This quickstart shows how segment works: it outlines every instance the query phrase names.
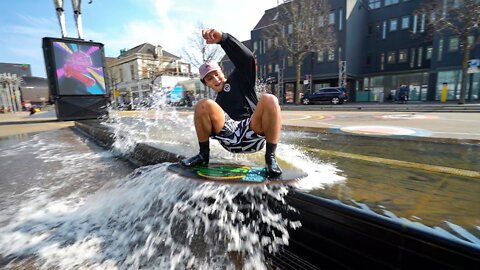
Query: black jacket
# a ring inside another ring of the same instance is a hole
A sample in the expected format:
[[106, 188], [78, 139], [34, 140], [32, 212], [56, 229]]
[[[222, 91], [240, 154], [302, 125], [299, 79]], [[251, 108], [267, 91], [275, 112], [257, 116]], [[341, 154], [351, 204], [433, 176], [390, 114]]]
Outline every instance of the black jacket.
[[256, 105], [258, 101], [255, 90], [256, 72], [255, 60], [252, 52], [244, 45], [235, 38], [227, 33], [223, 33], [222, 39], [219, 43], [229, 58], [233, 63], [235, 68], [231, 75], [227, 79], [223, 90], [217, 96], [216, 101], [229, 116], [235, 120], [241, 120], [250, 117], [256, 109]]

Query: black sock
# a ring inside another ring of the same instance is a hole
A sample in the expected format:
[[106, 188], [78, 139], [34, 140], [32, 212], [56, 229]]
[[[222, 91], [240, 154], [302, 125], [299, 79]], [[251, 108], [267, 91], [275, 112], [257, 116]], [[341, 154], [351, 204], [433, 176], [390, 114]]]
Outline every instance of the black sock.
[[210, 152], [209, 145], [209, 140], [208, 140], [204, 142], [199, 142], [200, 151], [198, 152], [204, 156], [209, 156], [209, 150]]
[[277, 144], [273, 144], [273, 143], [266, 142], [266, 154], [267, 156], [271, 155], [275, 156], [275, 155]]

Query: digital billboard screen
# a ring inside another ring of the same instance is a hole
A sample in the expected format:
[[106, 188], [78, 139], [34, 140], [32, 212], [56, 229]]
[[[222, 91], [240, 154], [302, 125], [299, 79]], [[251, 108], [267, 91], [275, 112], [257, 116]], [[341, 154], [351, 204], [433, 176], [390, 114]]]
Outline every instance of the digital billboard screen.
[[49, 39], [46, 45], [50, 56], [45, 58], [52, 63], [46, 63], [48, 76], [54, 77], [55, 83], [56, 88], [53, 94], [59, 96], [68, 95], [78, 96], [91, 95], [106, 95], [106, 89], [104, 73], [104, 62], [103, 45], [99, 43], [76, 41], [61, 39]]

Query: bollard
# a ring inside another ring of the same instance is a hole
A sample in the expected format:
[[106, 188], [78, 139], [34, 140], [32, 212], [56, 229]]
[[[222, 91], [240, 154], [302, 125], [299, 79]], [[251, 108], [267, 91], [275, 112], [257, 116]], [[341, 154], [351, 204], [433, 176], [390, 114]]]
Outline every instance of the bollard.
[[441, 100], [442, 103], [445, 103], [447, 99], [448, 85], [445, 81], [442, 85]]

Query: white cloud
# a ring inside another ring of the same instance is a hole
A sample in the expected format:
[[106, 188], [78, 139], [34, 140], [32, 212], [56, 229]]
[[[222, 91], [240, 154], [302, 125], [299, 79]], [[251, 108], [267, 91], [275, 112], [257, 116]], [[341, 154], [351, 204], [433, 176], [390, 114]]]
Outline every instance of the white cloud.
[[276, 0], [261, 1], [255, 0], [232, 1], [218, 0], [213, 0], [208, 2], [188, 1], [158, 0], [143, 0], [140, 4], [153, 7], [151, 11], [156, 17], [143, 20], [140, 18], [133, 21], [125, 22], [123, 26], [123, 35], [105, 42], [111, 49], [106, 52], [114, 54], [110, 56], [117, 56], [120, 49], [125, 48], [129, 48], [147, 42], [157, 45], [161, 45], [166, 50], [179, 56], [183, 48], [188, 46], [188, 42], [192, 34], [196, 34], [200, 35], [200, 33], [195, 33], [198, 23], [202, 23], [205, 27], [216, 28], [222, 31], [229, 32], [241, 40], [246, 40], [250, 38], [250, 32], [260, 19], [266, 9], [276, 6]]

